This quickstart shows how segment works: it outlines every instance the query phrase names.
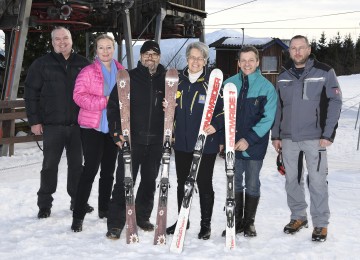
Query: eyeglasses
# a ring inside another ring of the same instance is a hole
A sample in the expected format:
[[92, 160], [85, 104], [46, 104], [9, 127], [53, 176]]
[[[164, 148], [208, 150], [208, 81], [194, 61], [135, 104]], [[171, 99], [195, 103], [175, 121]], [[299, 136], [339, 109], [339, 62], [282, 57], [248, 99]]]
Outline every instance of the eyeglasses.
[[151, 57], [156, 59], [157, 58], [159, 57], [159, 54], [155, 53], [150, 53], [147, 52], [142, 54], [144, 56], [142, 57], [149, 58], [151, 55]]
[[188, 59], [189, 60], [193, 62], [197, 61], [198, 62], [203, 62], [206, 60], [204, 58], [200, 57], [189, 56]]

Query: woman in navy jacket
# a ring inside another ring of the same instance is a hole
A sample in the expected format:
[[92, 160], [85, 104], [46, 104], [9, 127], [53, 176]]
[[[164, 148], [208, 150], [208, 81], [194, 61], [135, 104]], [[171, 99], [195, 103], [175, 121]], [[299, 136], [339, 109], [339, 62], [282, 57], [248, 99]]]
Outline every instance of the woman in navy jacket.
[[[175, 113], [175, 143], [174, 147], [177, 178], [177, 193], [178, 211], [180, 211], [182, 200], [184, 196], [184, 184], [189, 174], [195, 145], [200, 126], [205, 101], [207, 93], [209, 76], [210, 73], [206, 65], [208, 57], [208, 46], [200, 42], [196, 42], [189, 44], [186, 50], [186, 56], [188, 65], [180, 72], [177, 96], [177, 105]], [[214, 201], [214, 193], [212, 183], [213, 172], [216, 156], [220, 148], [220, 135], [218, 131], [223, 128], [223, 123], [222, 101], [219, 97], [210, 126], [203, 130], [208, 134], [197, 177], [197, 183], [200, 195], [201, 217], [199, 239], [209, 239], [211, 232], [211, 219]], [[173, 234], [177, 223], [167, 228], [167, 234]], [[189, 222], [187, 227], [189, 229]]]

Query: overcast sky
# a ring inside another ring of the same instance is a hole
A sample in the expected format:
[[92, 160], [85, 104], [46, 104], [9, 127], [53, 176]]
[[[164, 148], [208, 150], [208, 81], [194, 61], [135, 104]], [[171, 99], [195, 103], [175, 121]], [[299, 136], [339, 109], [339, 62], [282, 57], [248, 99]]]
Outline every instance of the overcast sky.
[[[297, 34], [302, 34], [307, 36], [310, 40], [314, 39], [318, 40], [324, 30], [327, 39], [333, 38], [339, 31], [342, 38], [347, 34], [351, 34], [354, 42], [360, 35], [360, 0], [308, 0], [277, 0], [273, 1], [269, 0], [210, 0], [206, 0], [206, 9], [208, 16], [205, 21], [205, 27], [206, 33], [219, 29], [229, 29], [236, 28], [241, 31], [243, 27], [246, 35], [254, 37], [277, 37], [283, 39], [288, 39]], [[276, 20], [278, 22], [268, 22]], [[223, 10], [228, 8], [232, 9]], [[217, 11], [225, 10], [220, 12]]]

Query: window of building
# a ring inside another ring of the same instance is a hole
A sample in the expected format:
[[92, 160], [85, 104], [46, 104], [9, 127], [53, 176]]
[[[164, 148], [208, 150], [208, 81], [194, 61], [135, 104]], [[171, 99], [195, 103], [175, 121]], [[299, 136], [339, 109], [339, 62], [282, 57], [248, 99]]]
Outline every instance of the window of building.
[[278, 60], [276, 56], [265, 56], [263, 57], [262, 58], [262, 72], [277, 72], [278, 64]]

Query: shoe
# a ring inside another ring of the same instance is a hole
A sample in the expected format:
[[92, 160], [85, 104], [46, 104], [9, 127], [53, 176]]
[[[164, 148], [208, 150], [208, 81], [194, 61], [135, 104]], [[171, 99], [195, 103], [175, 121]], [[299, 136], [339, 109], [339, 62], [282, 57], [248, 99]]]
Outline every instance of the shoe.
[[248, 224], [245, 228], [244, 226], [244, 236], [247, 237], [253, 237], [257, 236], [257, 233], [255, 227], [253, 223]]
[[108, 211], [103, 211], [99, 210], [98, 213], [98, 215], [100, 219], [107, 218]]
[[148, 221], [138, 221], [137, 224], [139, 227], [145, 231], [153, 231], [154, 229], [154, 225], [147, 220]]
[[122, 229], [118, 228], [112, 228], [106, 233], [106, 237], [110, 239], [116, 240], [119, 239], [122, 231]]
[[38, 213], [38, 215], [37, 215], [39, 219], [46, 218], [48, 218], [49, 217], [51, 213], [51, 209], [49, 208], [41, 208]]
[[[88, 204], [86, 204], [85, 209], [86, 209], [86, 213], [90, 213], [94, 211], [94, 208]], [[71, 204], [70, 209], [72, 211], [74, 211], [74, 206], [75, 205]]]
[[299, 231], [299, 230], [303, 228], [303, 227], [308, 228], [308, 221], [306, 220], [296, 220], [292, 219], [284, 228], [284, 232], [288, 234], [292, 234]]
[[[167, 235], [174, 234], [176, 227], [177, 223], [176, 221], [173, 225], [167, 228], [166, 229], [166, 233]], [[189, 229], [190, 225], [190, 222], [188, 221], [186, 229]]]
[[202, 225], [199, 233], [198, 234], [198, 239], [208, 240], [210, 237], [211, 233], [211, 229], [210, 225]]
[[327, 235], [327, 228], [325, 227], [315, 227], [312, 234], [312, 241], [322, 242], [326, 241]]
[[[236, 231], [234, 232], [237, 234], [242, 233], [244, 231], [243, 220], [241, 220], [238, 222], [237, 223], [235, 227]], [[225, 237], [226, 235], [226, 230], [223, 230], [222, 235], [222, 237]]]
[[73, 221], [71, 226], [71, 230], [74, 232], [80, 232], [82, 231], [83, 219], [81, 219], [73, 218]]

